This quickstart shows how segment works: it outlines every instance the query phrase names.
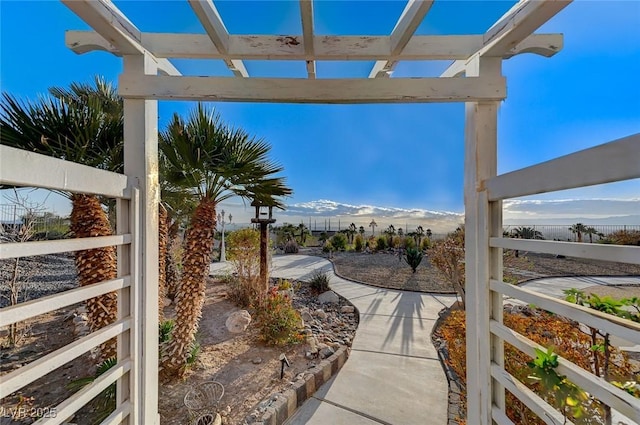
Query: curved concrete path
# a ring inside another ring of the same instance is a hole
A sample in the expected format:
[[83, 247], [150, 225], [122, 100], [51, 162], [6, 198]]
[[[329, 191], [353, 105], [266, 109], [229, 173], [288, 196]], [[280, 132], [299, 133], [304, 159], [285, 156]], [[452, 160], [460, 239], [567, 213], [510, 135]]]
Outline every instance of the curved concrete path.
[[360, 311], [360, 322], [352, 346], [350, 357], [339, 373], [324, 385], [300, 407], [294, 416], [286, 422], [291, 425], [306, 424], [336, 425], [395, 424], [409, 425], [447, 424], [448, 384], [435, 349], [430, 341], [430, 333], [440, 310], [454, 302], [456, 297], [415, 293], [371, 287], [345, 280], [336, 276], [331, 263], [323, 258], [300, 255], [273, 256], [272, 276], [281, 278], [306, 279], [316, 270], [328, 271], [331, 289], [351, 301]]

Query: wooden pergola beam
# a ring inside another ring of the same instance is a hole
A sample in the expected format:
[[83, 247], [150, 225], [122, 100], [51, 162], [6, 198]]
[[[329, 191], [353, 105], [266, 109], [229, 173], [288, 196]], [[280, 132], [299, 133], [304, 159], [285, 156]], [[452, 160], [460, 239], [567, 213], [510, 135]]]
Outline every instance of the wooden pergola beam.
[[[496, 22], [484, 35], [483, 46], [471, 56], [498, 57], [503, 57], [520, 44], [536, 30], [572, 2], [572, 0], [521, 0]], [[458, 75], [463, 72], [469, 61], [457, 60], [442, 73], [441, 77], [450, 77]]]
[[[390, 36], [390, 48], [392, 56], [398, 56], [407, 45], [433, 4], [433, 0], [409, 0], [403, 11]], [[388, 78], [398, 62], [397, 60], [378, 60], [374, 65], [370, 73], [369, 78]]]
[[306, 61], [306, 67], [309, 79], [316, 79], [316, 64], [314, 58], [314, 34], [313, 11], [313, 0], [299, 0], [303, 34], [303, 42], [304, 52], [307, 56]]
[[[378, 59], [391, 60], [446, 60], [467, 59], [482, 47], [483, 35], [449, 35], [445, 36], [414, 36], [397, 58], [390, 55], [390, 36], [317, 36], [313, 38], [314, 49], [313, 59], [326, 61], [335, 60], [374, 60]], [[157, 58], [219, 59], [238, 57], [249, 60], [308, 60], [304, 45], [299, 41], [297, 36], [246, 35], [230, 36], [228, 54], [222, 54], [206, 34], [152, 33], [142, 32], [141, 37], [143, 46]], [[119, 56], [123, 55], [118, 48], [93, 31], [74, 31], [66, 31], [66, 43], [69, 48], [80, 54], [95, 50], [106, 51]], [[562, 34], [533, 34], [505, 55], [505, 59], [521, 53], [534, 53], [550, 57], [562, 48]]]
[[[121, 55], [150, 54], [141, 41], [142, 33], [110, 0], [61, 0], [67, 7], [96, 31], [92, 37], [97, 46], [103, 46], [105, 40], [111, 51], [116, 51]], [[177, 76], [182, 75], [168, 59], [150, 56], [157, 64], [158, 70], [167, 75]], [[68, 46], [77, 53], [88, 51], [85, 44], [85, 50], [75, 50], [73, 46]]]
[[351, 104], [370, 103], [407, 103], [497, 101], [506, 98], [506, 85], [504, 77], [492, 78], [485, 77], [458, 79], [425, 78], [369, 79], [331, 79], [259, 78], [239, 79], [231, 77], [206, 77], [136, 76], [123, 74], [119, 81], [119, 94], [125, 98], [169, 100], [223, 101], [246, 102], [294, 103]]
[[[229, 34], [212, 0], [188, 0], [191, 7], [218, 51], [224, 55], [228, 55], [229, 38]], [[236, 59], [224, 58], [225, 63], [235, 76], [245, 78], [249, 76], [242, 60]]]

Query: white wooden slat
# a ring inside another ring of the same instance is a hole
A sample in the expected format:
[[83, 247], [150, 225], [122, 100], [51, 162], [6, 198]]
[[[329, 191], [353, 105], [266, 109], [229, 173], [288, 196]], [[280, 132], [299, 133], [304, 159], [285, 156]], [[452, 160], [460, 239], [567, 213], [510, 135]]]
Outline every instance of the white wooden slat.
[[130, 416], [131, 412], [132, 404], [127, 401], [118, 406], [109, 416], [102, 421], [100, 425], [121, 425], [126, 418]]
[[123, 198], [128, 198], [129, 194], [128, 188], [128, 178], [124, 175], [106, 171], [19, 149], [0, 144], [0, 183], [8, 185], [36, 187], [71, 192], [103, 195], [108, 197]]
[[495, 280], [491, 280], [491, 289], [506, 295], [526, 302], [548, 311], [552, 312], [619, 337], [636, 344], [640, 344], [640, 324], [592, 309], [548, 296], [547, 295]]
[[574, 423], [564, 419], [562, 414], [514, 377], [503, 369], [495, 364], [491, 366], [491, 375], [499, 382], [510, 392], [515, 396], [547, 424], [552, 425], [569, 425]]
[[598, 244], [574, 242], [567, 242], [540, 240], [531, 240], [527, 239], [495, 237], [490, 240], [491, 246], [509, 249], [520, 250], [582, 258], [633, 264], [640, 264], [640, 247], [636, 246], [629, 246], [605, 244]]
[[76, 358], [95, 347], [105, 342], [130, 328], [130, 319], [118, 321], [86, 336], [74, 342], [70, 345], [65, 346], [20, 368], [2, 376], [2, 384], [0, 387], [0, 398], [3, 398]]
[[[213, 43], [219, 51], [226, 54], [228, 52], [229, 36], [228, 32], [212, 0], [188, 0], [191, 7], [201, 23]], [[227, 66], [233, 73], [237, 77], [248, 77], [248, 73], [241, 59], [229, 59], [225, 58], [224, 60]]]
[[68, 239], [62, 240], [42, 241], [7, 243], [0, 244], [0, 259], [23, 257], [69, 252], [126, 244], [131, 242], [131, 234], [125, 234], [123, 235], [103, 236], [99, 237]]
[[312, 59], [314, 54], [314, 23], [313, 0], [300, 0], [299, 2], [303, 34], [303, 40], [304, 52], [307, 57], [306, 59], [306, 67], [309, 80], [310, 79], [316, 79], [316, 65], [315, 60]]
[[506, 415], [501, 409], [496, 406], [492, 406], [492, 419], [499, 425], [514, 425], [514, 424]]
[[485, 182], [491, 200], [504, 199], [575, 188], [631, 179], [640, 178], [640, 132], [614, 141], [567, 155], [523, 169], [500, 175]]
[[[406, 5], [390, 36], [390, 42], [391, 54], [395, 56], [399, 55], [406, 46], [430, 9], [433, 4], [433, 0], [408, 0]], [[375, 63], [373, 68], [369, 75], [369, 78], [388, 78], [399, 61], [392, 60], [382, 60]]]
[[[568, 359], [558, 356], [559, 364], [557, 369], [558, 373], [565, 376], [573, 383], [582, 389], [617, 411], [630, 418], [640, 418], [640, 402], [633, 396], [615, 387], [601, 378], [600, 378], [572, 363]], [[546, 347], [540, 345], [507, 327], [492, 320], [491, 325], [491, 330], [493, 334], [498, 335], [508, 343], [532, 358], [536, 358], [535, 348], [546, 351]]]
[[[129, 382], [130, 386], [129, 391], [133, 399], [132, 406], [132, 417], [139, 422], [145, 419], [140, 412], [144, 404], [145, 394], [141, 391], [142, 381], [142, 365], [145, 365], [142, 348], [141, 336], [143, 323], [147, 323], [143, 320], [141, 308], [142, 276], [140, 260], [141, 256], [140, 250], [142, 243], [140, 236], [142, 232], [141, 226], [140, 197], [140, 190], [137, 188], [133, 188], [129, 214], [130, 220], [129, 228], [132, 229], [134, 237], [129, 252], [130, 263], [131, 267], [130, 272], [133, 279], [131, 289], [129, 294], [130, 308], [132, 312], [132, 319], [131, 329], [129, 333], [129, 349], [132, 354], [132, 363]], [[153, 371], [156, 366], [149, 361], [146, 367]], [[150, 326], [154, 326], [153, 322]]]
[[53, 311], [111, 292], [130, 286], [131, 279], [129, 275], [123, 277], [69, 290], [62, 293], [58, 293], [0, 309], [0, 328], [13, 323], [17, 323], [39, 315]]
[[[413, 36], [401, 53], [395, 56], [391, 52], [390, 36], [327, 36], [315, 35], [313, 39], [313, 59], [326, 61], [339, 60], [452, 60], [461, 59], [464, 66], [466, 60], [482, 47], [483, 35], [437, 35]], [[220, 59], [239, 57], [246, 60], [304, 60], [308, 58], [304, 46], [304, 40], [297, 35], [230, 35], [227, 54], [221, 53], [206, 34], [158, 33], [143, 32], [141, 36], [143, 46], [155, 56], [160, 63], [161, 58]], [[106, 51], [119, 56], [123, 55], [119, 50], [96, 32], [71, 30], [65, 32], [65, 45], [80, 55], [95, 50]], [[545, 56], [551, 56], [559, 51], [563, 44], [563, 34], [533, 34], [504, 55], [506, 59], [521, 53], [533, 53]]]
[[33, 424], [35, 425], [57, 425], [65, 423], [66, 419], [70, 417], [77, 411], [98, 395], [124, 374], [130, 370], [130, 360], [127, 359], [120, 362], [101, 375], [93, 382], [80, 390], [75, 394], [61, 403], [56, 408], [56, 416], [52, 418], [43, 418]]
[[364, 103], [411, 103], [502, 100], [506, 95], [505, 78], [466, 78], [462, 80], [430, 78], [384, 79], [324, 79], [316, 80], [281, 78], [262, 78], [240, 79], [217, 77], [122, 76], [119, 82], [119, 93], [126, 98], [145, 98], [164, 100], [233, 101], [246, 102], [351, 104]]

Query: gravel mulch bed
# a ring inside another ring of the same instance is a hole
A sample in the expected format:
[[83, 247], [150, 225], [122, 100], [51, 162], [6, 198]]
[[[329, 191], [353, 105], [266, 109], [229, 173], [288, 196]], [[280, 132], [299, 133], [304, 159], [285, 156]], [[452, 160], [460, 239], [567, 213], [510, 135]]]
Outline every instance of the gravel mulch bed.
[[403, 290], [439, 293], [453, 293], [453, 289], [438, 270], [429, 263], [428, 255], [424, 257], [415, 274], [404, 260], [399, 260], [398, 254], [386, 253], [347, 253], [334, 253], [332, 260], [337, 274], [345, 278], [368, 284], [373, 286]]

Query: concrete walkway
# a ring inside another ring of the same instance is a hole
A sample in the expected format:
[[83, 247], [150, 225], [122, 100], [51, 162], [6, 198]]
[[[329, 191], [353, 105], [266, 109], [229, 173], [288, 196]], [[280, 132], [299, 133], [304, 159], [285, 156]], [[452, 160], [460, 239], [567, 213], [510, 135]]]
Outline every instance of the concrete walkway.
[[[292, 425], [313, 424], [322, 425], [360, 425], [377, 424], [406, 425], [447, 424], [448, 384], [430, 337], [438, 312], [455, 301], [455, 296], [426, 294], [371, 287], [342, 279], [335, 275], [332, 264], [323, 258], [303, 255], [273, 256], [272, 277], [306, 280], [318, 269], [329, 273], [331, 288], [354, 304], [360, 312], [360, 321], [352, 347], [351, 355], [339, 373], [322, 386], [285, 424]], [[537, 279], [521, 284], [526, 288], [558, 298], [564, 298], [563, 290], [571, 288], [582, 289], [596, 285], [640, 285], [640, 277], [559, 277]], [[212, 275], [231, 270], [229, 263], [212, 263], [211, 268]], [[518, 301], [506, 298], [505, 302]]]
[[[307, 424], [312, 425], [371, 424], [420, 425], [433, 424], [442, 425], [447, 424], [448, 384], [435, 349], [430, 341], [430, 333], [440, 310], [456, 301], [454, 296], [441, 296], [376, 288], [348, 281], [337, 277], [330, 262], [322, 258], [302, 255], [274, 256], [271, 275], [278, 278], [306, 279], [316, 270], [328, 271], [331, 288], [354, 304], [360, 312], [360, 321], [348, 360], [340, 371], [299, 408], [295, 415], [286, 422], [291, 425]], [[220, 265], [214, 264], [211, 269], [218, 269]]]

